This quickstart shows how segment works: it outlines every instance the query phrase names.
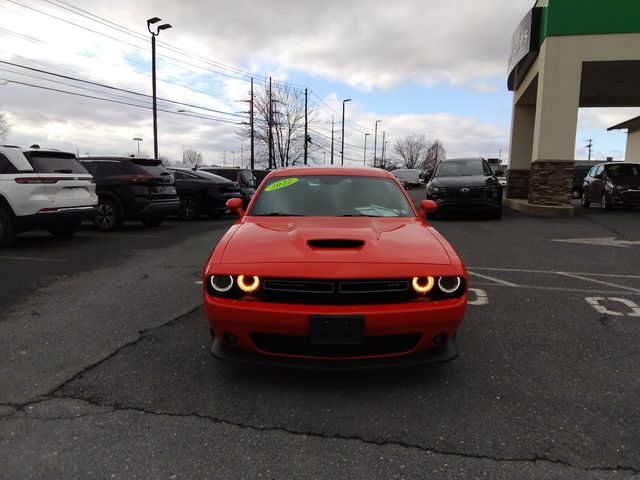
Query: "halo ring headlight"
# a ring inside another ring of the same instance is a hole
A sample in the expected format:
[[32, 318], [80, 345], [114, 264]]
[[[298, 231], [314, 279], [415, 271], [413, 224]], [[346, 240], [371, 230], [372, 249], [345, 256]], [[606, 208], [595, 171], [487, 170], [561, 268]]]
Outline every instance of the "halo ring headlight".
[[216, 291], [221, 293], [228, 292], [233, 286], [234, 281], [232, 275], [212, 275], [210, 278], [210, 284], [212, 288]]
[[412, 280], [412, 286], [415, 292], [421, 294], [426, 294], [432, 290], [434, 286], [435, 282], [435, 277], [429, 276], [427, 277], [414, 277]]
[[239, 275], [237, 278], [237, 282], [238, 286], [243, 292], [247, 293], [251, 293], [257, 290], [260, 284], [259, 276], [251, 276]]
[[441, 291], [446, 294], [450, 294], [455, 292], [460, 288], [462, 281], [460, 277], [440, 277], [438, 281], [438, 286]]

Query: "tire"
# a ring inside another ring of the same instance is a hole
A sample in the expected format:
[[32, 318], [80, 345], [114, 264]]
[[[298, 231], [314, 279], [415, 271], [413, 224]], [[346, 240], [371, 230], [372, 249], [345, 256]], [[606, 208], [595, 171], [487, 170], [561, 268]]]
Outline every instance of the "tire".
[[164, 222], [165, 218], [163, 215], [148, 215], [150, 216], [141, 217], [140, 220], [144, 225], [150, 227], [154, 227], [158, 226], [162, 223]]
[[610, 197], [605, 193], [607, 192], [603, 192], [601, 199], [601, 208], [604, 210], [611, 210], [612, 208], [612, 203]]
[[181, 220], [186, 221], [191, 221], [199, 219], [201, 209], [198, 200], [194, 197], [189, 195], [180, 198], [180, 207], [178, 212], [178, 216]]
[[584, 192], [583, 190], [581, 197], [581, 206], [584, 208], [589, 208], [591, 204], [591, 202], [587, 199], [585, 190]]
[[120, 227], [124, 220], [122, 212], [116, 201], [109, 198], [104, 199], [99, 199], [97, 210], [97, 214], [94, 218], [93, 222], [97, 229], [105, 232], [112, 231]]
[[491, 219], [496, 220], [500, 220], [502, 217], [502, 213], [503, 211], [502, 204], [499, 208], [491, 212], [490, 217]]
[[69, 224], [63, 225], [47, 228], [48, 232], [53, 236], [57, 238], [68, 238], [73, 236], [79, 230], [81, 223], [73, 223]]
[[7, 211], [0, 207], [0, 248], [4, 248], [11, 247], [15, 242], [17, 231], [13, 221], [11, 217]]

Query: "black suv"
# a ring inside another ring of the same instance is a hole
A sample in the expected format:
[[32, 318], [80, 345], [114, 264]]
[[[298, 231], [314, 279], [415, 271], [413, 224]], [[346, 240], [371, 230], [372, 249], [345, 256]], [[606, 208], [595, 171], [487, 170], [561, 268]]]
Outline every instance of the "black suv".
[[226, 202], [231, 198], [241, 198], [240, 188], [238, 184], [223, 177], [207, 172], [199, 170], [194, 171], [186, 168], [166, 167], [175, 180], [175, 185], [180, 201], [180, 207], [178, 215], [182, 220], [196, 220], [202, 213], [214, 218], [226, 212]]
[[158, 226], [168, 215], [178, 211], [180, 204], [174, 184], [174, 179], [159, 160], [128, 157], [84, 157], [79, 159], [84, 166], [95, 178], [98, 197], [98, 213], [93, 222], [101, 231], [110, 231], [120, 227], [125, 220], [139, 220], [147, 226]]
[[240, 186], [241, 197], [243, 201], [243, 206], [245, 209], [255, 192], [256, 181], [252, 171], [248, 169], [217, 167], [198, 167], [198, 170], [200, 170], [218, 175], [234, 182], [237, 182]]
[[493, 172], [487, 161], [482, 158], [461, 158], [442, 160], [438, 163], [429, 182], [426, 187], [426, 194], [427, 198], [435, 201], [438, 205], [438, 212], [459, 211], [481, 211], [490, 213], [492, 218], [499, 219], [502, 215], [502, 197], [503, 190], [497, 177], [503, 175], [502, 171]]
[[633, 208], [640, 205], [640, 164], [636, 163], [617, 162], [596, 165], [592, 168], [584, 179], [581, 199], [581, 203], [584, 208], [588, 208], [592, 202], [598, 202], [605, 211], [617, 207]]

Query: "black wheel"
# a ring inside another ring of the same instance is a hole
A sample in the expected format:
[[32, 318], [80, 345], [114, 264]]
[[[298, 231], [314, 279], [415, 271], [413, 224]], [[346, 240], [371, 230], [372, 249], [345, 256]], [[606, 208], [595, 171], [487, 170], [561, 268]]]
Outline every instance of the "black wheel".
[[0, 248], [4, 248], [12, 246], [15, 242], [17, 232], [15, 226], [11, 217], [3, 208], [0, 208]]
[[155, 227], [161, 224], [165, 219], [166, 218], [162, 215], [150, 215], [142, 217], [141, 216], [140, 220], [145, 226], [154, 227]]
[[77, 232], [80, 227], [81, 223], [72, 223], [63, 225], [47, 228], [50, 234], [57, 238], [66, 238], [71, 237]]
[[581, 197], [581, 206], [584, 208], [589, 208], [591, 203], [587, 198], [586, 196], [586, 192], [584, 191], [583, 190]]
[[499, 208], [491, 212], [490, 218], [494, 220], [498, 220], [502, 218], [502, 213], [503, 211], [502, 204]]
[[118, 228], [122, 225], [124, 218], [119, 205], [112, 199], [107, 198], [105, 199], [99, 199], [97, 210], [97, 214], [94, 218], [93, 223], [99, 230], [107, 232], [108, 231], [112, 231]]
[[184, 221], [190, 221], [198, 219], [200, 215], [200, 206], [198, 201], [195, 197], [189, 196], [185, 196], [180, 198], [180, 207], [178, 213], [179, 218]]
[[610, 198], [607, 194], [606, 192], [603, 192], [601, 199], [601, 208], [604, 210], [611, 210], [612, 208], [612, 203]]

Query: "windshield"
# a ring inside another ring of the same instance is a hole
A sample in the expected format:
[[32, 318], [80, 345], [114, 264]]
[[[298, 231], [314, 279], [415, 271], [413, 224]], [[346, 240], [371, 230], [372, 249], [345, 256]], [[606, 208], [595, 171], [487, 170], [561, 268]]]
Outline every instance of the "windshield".
[[81, 165], [73, 154], [60, 153], [54, 152], [24, 152], [25, 156], [36, 172], [41, 173], [49, 173], [88, 174], [88, 171]]
[[632, 164], [620, 164], [618, 165], [607, 165], [606, 167], [607, 175], [612, 178], [619, 177], [640, 177], [640, 165]]
[[169, 175], [169, 173], [159, 160], [152, 160], [136, 159], [131, 161], [135, 171], [139, 174], [145, 174], [155, 176]]
[[358, 176], [299, 176], [297, 177], [280, 177], [272, 178], [259, 193], [252, 208], [248, 214], [254, 216], [361, 216], [384, 217], [412, 217], [414, 213], [402, 190], [395, 182], [385, 178]]
[[476, 160], [456, 160], [454, 161], [445, 161], [441, 162], [434, 173], [434, 177], [446, 177], [469, 176], [479, 176], [490, 175], [490, 172], [487, 172], [482, 161]]

